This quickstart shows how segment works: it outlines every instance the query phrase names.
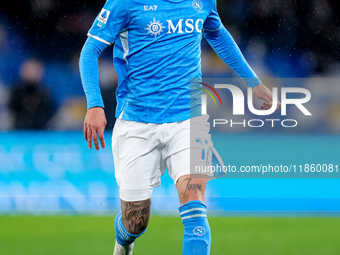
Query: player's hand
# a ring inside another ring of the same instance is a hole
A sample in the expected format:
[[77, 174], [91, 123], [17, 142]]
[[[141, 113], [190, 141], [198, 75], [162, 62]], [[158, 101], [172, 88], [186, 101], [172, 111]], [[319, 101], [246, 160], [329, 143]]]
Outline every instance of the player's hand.
[[[88, 143], [89, 150], [90, 149], [92, 149], [92, 140], [93, 140], [95, 147], [98, 152], [99, 148], [99, 144], [98, 139], [99, 136], [100, 143], [102, 148], [105, 148], [104, 131], [107, 123], [104, 111], [104, 109], [100, 107], [93, 107], [95, 108], [90, 108], [87, 112], [84, 123], [84, 133], [85, 139]], [[98, 133], [98, 138], [97, 136]]]
[[[259, 84], [259, 85], [253, 88], [253, 94], [258, 98], [261, 100], [265, 101], [264, 102], [261, 106], [260, 109], [268, 110], [269, 109], [272, 107], [273, 99], [272, 93], [265, 85], [261, 84]], [[280, 108], [281, 104], [279, 100], [277, 102], [277, 106], [276, 110], [278, 110]]]

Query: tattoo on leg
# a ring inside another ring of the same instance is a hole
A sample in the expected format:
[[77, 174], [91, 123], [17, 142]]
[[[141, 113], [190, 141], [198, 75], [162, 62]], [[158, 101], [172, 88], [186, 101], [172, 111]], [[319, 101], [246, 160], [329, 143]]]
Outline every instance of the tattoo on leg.
[[195, 192], [196, 194], [197, 192], [202, 190], [202, 185], [200, 184], [191, 183], [192, 179], [193, 178], [187, 178], [181, 183], [185, 183], [186, 181], [186, 187], [184, 191], [184, 192], [181, 193], [182, 198], [185, 198], [186, 193], [191, 190]]
[[133, 234], [139, 234], [143, 232], [146, 228], [149, 220], [150, 215], [151, 203], [151, 199], [150, 199], [142, 201], [132, 202], [121, 201], [122, 215], [122, 220], [123, 224], [129, 233]]

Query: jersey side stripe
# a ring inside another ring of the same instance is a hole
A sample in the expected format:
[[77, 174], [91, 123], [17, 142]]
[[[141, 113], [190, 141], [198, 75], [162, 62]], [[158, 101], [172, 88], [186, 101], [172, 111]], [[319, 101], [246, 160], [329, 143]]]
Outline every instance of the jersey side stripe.
[[128, 64], [128, 62], [126, 58], [129, 52], [128, 34], [128, 30], [122, 30], [119, 35], [121, 40], [122, 45], [124, 52], [124, 53], [123, 57], [127, 64]]

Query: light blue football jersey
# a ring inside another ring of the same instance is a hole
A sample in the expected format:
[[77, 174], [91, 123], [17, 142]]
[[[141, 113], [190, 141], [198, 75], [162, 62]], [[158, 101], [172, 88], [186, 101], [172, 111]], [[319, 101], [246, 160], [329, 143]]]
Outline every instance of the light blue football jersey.
[[108, 0], [89, 31], [88, 36], [110, 45], [114, 43], [114, 66], [119, 78], [117, 92], [117, 102], [116, 117], [126, 120], [153, 123], [167, 123], [181, 121], [200, 114], [200, 97], [197, 96], [196, 105], [190, 105], [190, 79], [201, 77], [201, 48], [202, 30], [216, 31], [223, 25], [216, 11], [216, 0]]

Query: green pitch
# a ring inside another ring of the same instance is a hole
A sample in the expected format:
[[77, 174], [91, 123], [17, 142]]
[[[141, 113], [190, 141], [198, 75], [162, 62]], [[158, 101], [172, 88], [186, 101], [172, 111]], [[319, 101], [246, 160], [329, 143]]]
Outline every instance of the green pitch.
[[[340, 254], [340, 218], [303, 218], [234, 217], [209, 217], [212, 230], [212, 255], [273, 255], [299, 255], [303, 254], [314, 255], [332, 255]], [[112, 255], [114, 238], [113, 217], [97, 216], [0, 216], [0, 254], [5, 255], [100, 255], [108, 254]], [[170, 217], [152, 216], [147, 233], [140, 238], [136, 242], [134, 255], [181, 254], [182, 231], [182, 225], [179, 217]]]

